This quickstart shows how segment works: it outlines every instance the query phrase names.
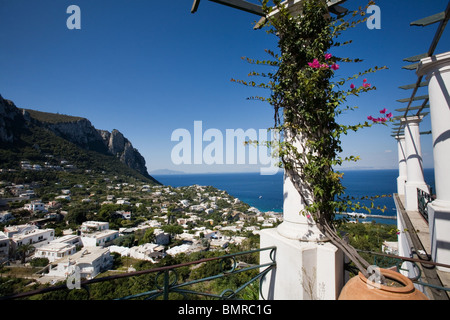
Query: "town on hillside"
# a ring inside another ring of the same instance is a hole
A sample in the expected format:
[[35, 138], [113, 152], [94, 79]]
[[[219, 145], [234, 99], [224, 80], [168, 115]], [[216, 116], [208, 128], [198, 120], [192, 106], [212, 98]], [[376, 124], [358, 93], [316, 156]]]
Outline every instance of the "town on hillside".
[[[274, 212], [262, 212], [223, 191], [210, 186], [196, 185], [178, 188], [148, 183], [134, 178], [118, 176], [87, 169], [83, 174], [72, 174], [73, 166], [66, 162], [51, 165], [47, 163], [37, 164], [24, 160], [15, 170], [1, 169], [0, 177], [0, 265], [8, 266], [9, 271], [15, 268], [30, 268], [31, 272], [25, 273], [27, 278], [37, 282], [53, 284], [66, 279], [79, 268], [82, 278], [91, 279], [103, 272], [114, 269], [114, 259], [122, 257], [156, 263], [168, 256], [199, 251], [228, 250], [230, 245], [238, 245], [250, 236], [258, 237], [259, 231], [264, 228], [273, 228], [281, 222], [282, 214]], [[14, 173], [26, 173], [59, 172], [57, 180], [45, 179], [22, 183]], [[131, 263], [124, 272], [133, 270]]]

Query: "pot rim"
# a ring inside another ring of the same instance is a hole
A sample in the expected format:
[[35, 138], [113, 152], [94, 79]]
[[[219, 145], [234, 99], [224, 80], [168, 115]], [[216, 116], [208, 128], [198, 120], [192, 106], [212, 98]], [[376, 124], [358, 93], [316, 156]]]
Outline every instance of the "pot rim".
[[394, 287], [381, 284], [375, 282], [366, 278], [361, 272], [358, 273], [359, 277], [363, 282], [367, 284], [367, 286], [373, 289], [377, 289], [393, 293], [397, 293], [402, 294], [409, 293], [415, 290], [415, 288], [412, 281], [408, 278], [399, 272], [390, 269], [378, 268], [382, 275], [388, 278], [395, 280], [404, 285], [405, 286], [399, 287]]

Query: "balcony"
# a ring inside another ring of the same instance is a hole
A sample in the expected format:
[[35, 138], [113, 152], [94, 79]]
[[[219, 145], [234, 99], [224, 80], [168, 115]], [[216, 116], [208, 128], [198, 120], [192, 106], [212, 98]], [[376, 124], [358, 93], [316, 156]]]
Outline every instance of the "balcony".
[[399, 255], [405, 257], [407, 262], [406, 270], [403, 270], [408, 273], [410, 278], [416, 278], [420, 275], [421, 279], [417, 283], [423, 286], [424, 290], [431, 299], [436, 300], [450, 300], [450, 273], [438, 270], [437, 266], [448, 267], [448, 266], [433, 262], [431, 256], [431, 240], [428, 220], [427, 205], [433, 200], [433, 196], [421, 190], [418, 190], [418, 211], [407, 211], [405, 208], [405, 195], [394, 194], [394, 199], [397, 210], [397, 217], [399, 232]]
[[[90, 287], [103, 282], [110, 282], [113, 286], [110, 290], [115, 291], [114, 282], [126, 279], [136, 283], [144, 283], [148, 291], [134, 293], [132, 289], [123, 297], [119, 293], [112, 300], [196, 300], [200, 299], [207, 300], [237, 300], [241, 299], [250, 300], [265, 299], [259, 295], [259, 286], [258, 281], [262, 280], [269, 271], [276, 267], [275, 257], [276, 247], [268, 247], [199, 260], [176, 265], [172, 265], [145, 270], [107, 276], [90, 280], [70, 279], [64, 284], [9, 296], [0, 297], [0, 300], [8, 300], [27, 299], [31, 297], [46, 300], [99, 300], [98, 297], [92, 297]], [[245, 283], [240, 283], [236, 288], [228, 288], [219, 293], [215, 293], [208, 290], [204, 292], [199, 291], [202, 287], [202, 283], [213, 281], [228, 277], [237, 276], [245, 273]], [[217, 269], [218, 273], [199, 279], [190, 279], [186, 282], [180, 281], [187, 270], [191, 272], [202, 265], [212, 263], [212, 270]], [[263, 252], [270, 257], [270, 262], [263, 264], [251, 264], [239, 262], [238, 259], [246, 260], [243, 257]], [[75, 288], [81, 290], [71, 290]]]

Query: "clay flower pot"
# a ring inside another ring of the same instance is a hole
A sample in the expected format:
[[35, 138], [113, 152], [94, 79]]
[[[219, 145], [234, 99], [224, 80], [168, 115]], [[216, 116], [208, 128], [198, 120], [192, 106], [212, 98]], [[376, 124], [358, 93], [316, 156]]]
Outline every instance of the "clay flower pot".
[[416, 289], [410, 279], [398, 272], [392, 270], [379, 268], [379, 270], [386, 279], [388, 283], [396, 283], [396, 285], [382, 285], [369, 280], [361, 273], [349, 280], [342, 290], [338, 299], [339, 300], [429, 300], [423, 293]]

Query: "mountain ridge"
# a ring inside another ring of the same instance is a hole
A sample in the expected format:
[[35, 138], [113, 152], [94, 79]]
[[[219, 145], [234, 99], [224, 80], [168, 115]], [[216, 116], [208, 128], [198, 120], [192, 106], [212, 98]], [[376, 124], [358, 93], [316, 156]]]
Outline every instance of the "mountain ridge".
[[[119, 130], [115, 129], [110, 132], [106, 130], [100, 130], [94, 127], [88, 119], [81, 117], [51, 113], [30, 109], [23, 109], [16, 107], [14, 103], [10, 100], [4, 99], [0, 94], [0, 143], [6, 148], [16, 145], [24, 144], [23, 135], [37, 134], [38, 130], [40, 135], [53, 133], [52, 134], [69, 142], [84, 150], [89, 151], [103, 155], [112, 156], [131, 169], [137, 172], [148, 179], [156, 181], [147, 171], [146, 162], [144, 158], [132, 144]], [[49, 135], [43, 140], [55, 140]]]

